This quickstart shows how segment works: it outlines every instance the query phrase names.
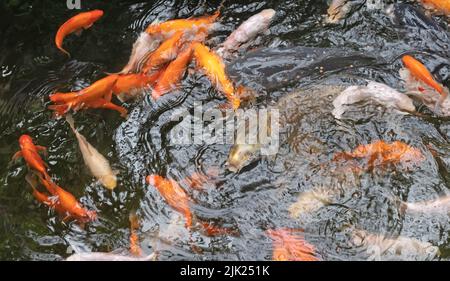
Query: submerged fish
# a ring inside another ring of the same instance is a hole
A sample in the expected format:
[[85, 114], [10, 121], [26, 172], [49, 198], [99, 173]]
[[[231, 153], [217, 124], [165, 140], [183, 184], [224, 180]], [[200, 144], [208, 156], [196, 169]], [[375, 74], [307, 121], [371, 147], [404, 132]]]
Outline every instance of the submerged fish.
[[437, 214], [446, 214], [446, 215], [450, 213], [450, 196], [446, 196], [435, 200], [422, 202], [402, 202], [402, 207], [404, 207], [406, 211], [414, 213]]
[[227, 164], [227, 167], [231, 172], [238, 173], [242, 168], [259, 159], [260, 155], [260, 151], [261, 145], [259, 144], [236, 144], [232, 146], [232, 147], [229, 153]]
[[190, 209], [190, 199], [185, 190], [175, 181], [171, 179], [166, 179], [158, 175], [149, 175], [146, 179], [147, 183], [153, 186], [158, 190], [161, 195], [172, 208], [183, 215], [187, 221], [185, 222], [186, 228], [191, 228], [192, 224], [193, 216]]
[[327, 11], [328, 15], [326, 21], [328, 23], [336, 23], [346, 16], [351, 9], [352, 4], [352, 0], [332, 0], [330, 5]]
[[92, 252], [90, 253], [77, 253], [72, 255], [67, 258], [66, 257], [66, 261], [151, 261], [155, 260], [156, 255], [153, 253], [147, 256], [143, 257], [139, 257], [126, 255], [122, 255], [110, 253], [104, 252], [106, 253], [100, 252]]
[[319, 261], [319, 258], [316, 257], [315, 251], [315, 247], [307, 242], [305, 240], [303, 236], [298, 234], [301, 230], [290, 229], [284, 228], [279, 229], [270, 229], [266, 231], [267, 235], [273, 240], [273, 247], [272, 260], [277, 261]]
[[416, 111], [413, 101], [407, 96], [384, 84], [371, 81], [367, 86], [350, 86], [339, 95], [333, 102], [334, 109], [333, 109], [332, 113], [336, 119], [341, 119], [343, 115], [349, 107], [350, 105], [369, 100], [380, 104], [388, 108], [393, 108], [398, 112], [404, 114]]
[[366, 252], [370, 255], [368, 260], [374, 260], [378, 261], [383, 260], [431, 260], [440, 255], [439, 248], [428, 242], [424, 242], [411, 238], [401, 236], [394, 238], [388, 238], [383, 235], [376, 234], [372, 234], [362, 230], [356, 230], [351, 234], [353, 235], [352, 239], [354, 244], [361, 247], [366, 248]]
[[260, 33], [268, 31], [269, 26], [274, 18], [276, 12], [272, 9], [265, 9], [259, 13], [252, 16], [244, 22], [234, 31], [231, 34], [225, 41], [217, 51], [220, 56], [225, 57], [230, 53], [236, 51], [241, 45], [250, 41], [254, 39]]
[[113, 190], [117, 185], [117, 179], [116, 174], [111, 168], [108, 160], [95, 149], [86, 139], [86, 138], [77, 131], [74, 126], [74, 121], [71, 115], [67, 115], [66, 119], [75, 135], [78, 141], [79, 146], [83, 156], [84, 161], [86, 165], [94, 177], [98, 179], [104, 187]]
[[387, 165], [401, 165], [407, 168], [418, 165], [418, 164], [426, 159], [419, 149], [410, 146], [400, 141], [395, 141], [391, 143], [388, 143], [382, 140], [378, 140], [370, 144], [364, 145], [360, 145], [351, 152], [344, 152], [335, 154], [332, 161], [360, 159], [365, 159], [367, 162], [367, 169], [371, 170], [376, 167], [379, 166], [383, 167]]
[[83, 29], [87, 29], [91, 27], [97, 20], [103, 16], [103, 10], [94, 10], [92, 11], [80, 13], [71, 18], [67, 21], [59, 28], [55, 37], [55, 43], [57, 48], [66, 54], [70, 57], [70, 53], [68, 52], [62, 47], [64, 38], [68, 35], [74, 32], [80, 33]]
[[447, 16], [450, 16], [450, 1], [448, 0], [420, 0], [422, 4], [425, 8], [434, 10], [435, 11], [440, 14], [443, 14]]
[[405, 81], [408, 94], [413, 95], [421, 100], [427, 107], [438, 115], [445, 116], [450, 116], [450, 106], [449, 89], [436, 81], [428, 69], [422, 63], [411, 56], [407, 55], [402, 58], [403, 63], [406, 67], [399, 71], [401, 78]]

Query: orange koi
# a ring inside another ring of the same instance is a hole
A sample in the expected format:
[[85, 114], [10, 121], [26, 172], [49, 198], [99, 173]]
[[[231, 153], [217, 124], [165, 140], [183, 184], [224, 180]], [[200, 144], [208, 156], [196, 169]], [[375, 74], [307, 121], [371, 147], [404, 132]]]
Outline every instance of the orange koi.
[[142, 73], [136, 74], [119, 75], [119, 76], [113, 88], [113, 93], [122, 101], [128, 100], [134, 96], [136, 92], [152, 85], [156, 82], [160, 74], [159, 72], [155, 72], [148, 76]]
[[183, 77], [186, 71], [186, 69], [191, 59], [192, 55], [192, 43], [185, 50], [180, 53], [176, 59], [169, 63], [169, 64], [166, 68], [162, 73], [157, 82], [152, 92], [152, 98], [156, 99], [168, 92], [177, 87], [180, 81]]
[[336, 154], [333, 160], [335, 161], [340, 159], [349, 160], [359, 158], [367, 159], [369, 171], [376, 166], [384, 166], [390, 164], [403, 164], [407, 166], [416, 164], [426, 159], [419, 149], [414, 148], [402, 142], [398, 141], [387, 143], [381, 140], [379, 140], [367, 145], [359, 145], [353, 152], [345, 152]]
[[212, 15], [205, 16], [196, 18], [184, 19], [179, 19], [171, 20], [157, 24], [153, 24], [147, 27], [146, 32], [151, 35], [154, 34], [170, 34], [174, 32], [190, 30], [191, 29], [202, 28], [207, 30], [216, 20], [220, 14], [219, 10]]
[[182, 31], [178, 31], [171, 37], [165, 41], [152, 53], [151, 53], [144, 66], [142, 72], [146, 74], [152, 71], [161, 68], [165, 64], [173, 60], [177, 57], [178, 51], [180, 47], [183, 42], [182, 38], [184, 34]]
[[445, 95], [444, 87], [434, 79], [432, 75], [426, 67], [426, 66], [422, 64], [422, 63], [411, 56], [407, 55], [405, 55], [402, 59], [403, 63], [405, 66], [416, 79], [421, 81], [423, 82], [434, 89], [442, 95]]
[[175, 210], [185, 216], [186, 222], [185, 224], [187, 228], [192, 228], [192, 214], [190, 210], [189, 204], [190, 200], [185, 190], [175, 181], [171, 179], [166, 179], [158, 175], [149, 175], [146, 179], [147, 183], [155, 187], [170, 206]]
[[44, 176], [45, 178], [50, 179], [50, 177], [47, 172], [48, 166], [42, 159], [38, 152], [46, 153], [48, 151], [45, 147], [34, 144], [32, 138], [28, 135], [22, 135], [19, 139], [19, 143], [21, 150], [15, 153], [12, 159], [14, 161], [22, 157], [23, 157], [27, 164], [29, 168], [38, 172]]
[[37, 190], [37, 186], [38, 184], [34, 178], [30, 175], [26, 175], [26, 180], [32, 188], [33, 190], [33, 195], [36, 199], [39, 202], [47, 206], [51, 209], [53, 209], [59, 214], [64, 215], [65, 211], [61, 206], [58, 200], [54, 200], [54, 198], [51, 198], [47, 195]]
[[139, 220], [136, 214], [135, 213], [131, 213], [129, 217], [130, 223], [130, 253], [136, 256], [142, 256], [142, 250], [139, 245], [139, 238], [137, 234], [137, 230], [139, 227]]
[[421, 1], [425, 8], [429, 8], [434, 9], [441, 13], [442, 13], [447, 16], [450, 16], [450, 1], [448, 0], [421, 0]]
[[94, 10], [92, 11], [80, 13], [71, 18], [62, 25], [59, 28], [55, 37], [55, 43], [58, 49], [65, 53], [70, 57], [70, 53], [68, 52], [62, 47], [64, 38], [68, 35], [74, 32], [80, 32], [84, 29], [90, 28], [93, 24], [95, 22], [104, 15], [103, 10]]
[[225, 65], [222, 60], [218, 55], [211, 51], [204, 45], [200, 43], [194, 43], [194, 49], [193, 54], [196, 61], [198, 67], [202, 69], [209, 79], [218, 90], [224, 93], [227, 98], [231, 103], [233, 109], [239, 108], [240, 104], [240, 98], [236, 95], [235, 90], [233, 84], [228, 77], [225, 71]]
[[45, 179], [39, 176], [40, 181], [49, 192], [54, 196], [55, 196], [58, 203], [61, 209], [64, 210], [68, 217], [72, 217], [78, 220], [83, 221], [91, 221], [96, 219], [97, 215], [95, 211], [91, 211], [84, 208], [77, 200], [73, 195], [57, 185], [53, 182]]
[[50, 105], [48, 109], [54, 110], [57, 115], [63, 115], [71, 109], [75, 111], [80, 110], [84, 108], [88, 108], [90, 103], [100, 99], [103, 99], [110, 103], [111, 100], [114, 86], [118, 78], [118, 75], [114, 74], [106, 77], [97, 81], [90, 86], [78, 92], [74, 93], [57, 93], [50, 95], [50, 100], [57, 105]]
[[289, 229], [283, 229], [271, 230], [267, 230], [266, 232], [273, 241], [273, 248], [272, 259], [275, 261], [319, 261], [320, 259], [315, 256], [315, 247], [307, 242], [305, 241], [304, 237], [299, 235], [294, 234], [299, 230]]

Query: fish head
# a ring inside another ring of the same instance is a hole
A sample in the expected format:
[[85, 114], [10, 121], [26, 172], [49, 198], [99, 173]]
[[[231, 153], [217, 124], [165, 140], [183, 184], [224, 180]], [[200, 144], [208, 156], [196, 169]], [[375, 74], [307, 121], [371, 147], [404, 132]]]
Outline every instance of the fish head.
[[255, 144], [239, 144], [235, 145], [231, 148], [227, 163], [228, 165], [228, 170], [235, 173], [239, 172], [243, 168], [249, 164], [257, 159], [259, 145]]
[[264, 19], [268, 21], [271, 21], [275, 15], [276, 13], [276, 11], [272, 9], [266, 9], [262, 11], [261, 11], [260, 15], [263, 16]]
[[28, 135], [22, 135], [19, 139], [19, 144], [21, 147], [22, 148], [27, 146], [31, 144], [32, 145], [33, 143], [32, 138]]
[[147, 175], [146, 181], [148, 184], [153, 186], [157, 188], [158, 187], [163, 183], [164, 179], [164, 178], [158, 175], [153, 174], [148, 176]]
[[100, 181], [101, 181], [102, 185], [111, 190], [113, 190], [117, 185], [117, 177], [115, 175], [111, 174], [112, 175], [107, 175], [102, 177]]
[[95, 10], [91, 12], [91, 17], [92, 21], [96, 21], [104, 15], [104, 12], [101, 10]]

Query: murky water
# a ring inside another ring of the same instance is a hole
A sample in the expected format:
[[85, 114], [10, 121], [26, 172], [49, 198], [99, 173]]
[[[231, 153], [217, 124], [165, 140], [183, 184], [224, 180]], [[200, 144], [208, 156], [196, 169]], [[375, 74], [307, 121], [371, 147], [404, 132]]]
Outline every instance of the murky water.
[[[208, 45], [215, 46], [249, 16], [267, 7], [278, 11], [268, 35], [261, 36], [251, 48], [226, 64], [233, 81], [247, 85], [259, 93], [257, 101], [247, 107], [277, 107], [281, 113], [281, 148], [276, 156], [258, 159], [235, 174], [225, 169], [230, 145], [197, 145], [183, 146], [170, 144], [170, 134], [179, 124], [170, 120], [175, 109], [186, 108], [193, 112], [196, 101], [202, 101], [205, 108], [218, 107], [225, 99], [213, 89], [205, 77], [195, 73], [184, 80], [180, 89], [155, 102], [149, 96], [125, 104], [130, 113], [126, 121], [114, 112], [95, 110], [75, 114], [76, 124], [81, 133], [108, 158], [119, 172], [119, 186], [112, 192], [105, 189], [90, 176], [83, 162], [75, 137], [63, 119], [57, 121], [46, 108], [49, 103], [48, 95], [55, 90], [78, 90], [103, 77], [103, 73], [118, 71], [127, 61], [132, 44], [142, 30], [153, 21], [213, 13], [221, 1], [124, 1], [110, 5], [97, 1], [81, 1], [85, 10], [99, 8], [105, 11], [104, 18], [79, 37], [69, 36], [65, 43], [74, 58], [69, 60], [54, 48], [53, 37], [59, 25], [75, 13], [56, 1], [18, 1], [0, 3], [1, 50], [0, 62], [0, 258], [8, 260], [59, 260], [69, 257], [68, 246], [83, 251], [112, 251], [129, 247], [129, 213], [134, 210], [141, 219], [140, 239], [143, 250], [148, 254], [158, 249], [162, 260], [192, 259], [197, 260], [271, 260], [271, 240], [264, 231], [270, 228], [288, 227], [305, 229], [305, 238], [317, 248], [318, 256], [325, 260], [367, 259], [371, 253], [351, 242], [352, 229], [360, 229], [376, 234], [411, 237], [438, 246], [443, 260], [449, 258], [449, 215], [412, 215], [401, 211], [398, 199], [412, 202], [432, 199], [449, 194], [450, 128], [449, 120], [436, 118], [424, 107], [418, 107], [427, 117], [395, 114], [375, 105], [360, 107], [347, 114], [345, 120], [335, 120], [331, 114], [333, 98], [346, 86], [370, 79], [401, 89], [398, 70], [402, 66], [398, 56], [412, 52], [422, 59], [446, 86], [450, 86], [449, 33], [445, 18], [434, 16], [435, 24], [413, 17], [403, 18], [401, 12], [394, 21], [384, 10], [392, 1], [369, 5], [364, 1], [357, 1], [347, 18], [336, 25], [323, 24], [328, 1], [229, 1], [221, 16], [222, 27], [209, 36]], [[24, 133], [31, 135], [39, 145], [48, 146], [51, 174], [86, 206], [99, 212], [99, 220], [81, 227], [75, 222], [63, 223], [58, 216], [37, 203], [24, 179], [28, 169], [21, 162], [13, 163], [9, 160], [19, 148], [17, 140]], [[205, 173], [213, 168], [220, 173], [209, 181], [204, 192], [186, 188], [193, 199], [193, 212], [198, 219], [238, 230], [239, 236], [206, 237], [200, 232], [188, 233], [180, 220], [155, 189], [145, 184], [145, 176], [153, 172], [179, 181], [195, 172]], [[379, 139], [390, 141], [400, 140], [421, 150], [427, 159], [410, 171], [393, 168], [355, 175], [341, 171], [330, 163], [334, 153], [350, 150]], [[289, 210], [301, 193], [316, 189], [327, 189], [331, 203], [292, 218]], [[428, 148], [429, 143], [437, 150], [434, 156]], [[193, 251], [192, 244], [201, 250]]]

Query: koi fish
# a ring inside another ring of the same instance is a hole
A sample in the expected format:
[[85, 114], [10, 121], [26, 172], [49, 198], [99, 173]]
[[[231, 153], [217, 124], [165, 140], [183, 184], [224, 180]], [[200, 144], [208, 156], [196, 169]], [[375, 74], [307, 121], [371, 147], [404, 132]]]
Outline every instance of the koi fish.
[[234, 31], [231, 34], [217, 51], [217, 53], [223, 57], [227, 56], [226, 54], [237, 50], [243, 44], [252, 40], [260, 33], [268, 30], [268, 28], [272, 21], [275, 15], [275, 10], [271, 9], [265, 9], [259, 13], [252, 16], [244, 22]]
[[222, 60], [218, 55], [211, 51], [204, 45], [200, 43], [194, 43], [193, 50], [193, 54], [197, 64], [197, 67], [203, 70], [213, 85], [220, 91], [224, 93], [227, 98], [231, 103], [233, 109], [239, 108], [240, 104], [240, 99], [236, 93], [233, 84], [228, 77], [225, 71], [225, 66]]
[[47, 149], [42, 146], [34, 144], [32, 138], [28, 135], [22, 135], [19, 139], [19, 143], [21, 150], [15, 153], [12, 159], [14, 161], [22, 157], [23, 157], [29, 168], [38, 172], [42, 175], [47, 179], [51, 179], [47, 172], [48, 166], [42, 159], [38, 152], [46, 153]]
[[417, 213], [438, 214], [448, 214], [450, 211], [450, 196], [444, 196], [446, 197], [442, 197], [435, 200], [422, 202], [402, 202], [402, 206], [404, 209], [413, 213]]
[[103, 186], [111, 190], [113, 190], [117, 185], [117, 179], [116, 174], [111, 168], [109, 163], [107, 159], [94, 148], [86, 139], [86, 138], [77, 131], [74, 126], [74, 121], [71, 115], [67, 115], [66, 120], [70, 126], [76, 137], [78, 141], [79, 147], [82, 153], [84, 161], [93, 176], [101, 182]]
[[57, 105], [50, 105], [49, 109], [55, 111], [57, 115], [61, 116], [68, 112], [71, 109], [77, 111], [84, 108], [89, 108], [89, 103], [101, 99], [103, 99], [110, 103], [112, 96], [113, 88], [118, 78], [118, 75], [114, 74], [106, 77], [97, 81], [88, 87], [78, 92], [74, 93], [57, 93], [50, 95], [50, 100]]
[[65, 53], [70, 57], [70, 53], [68, 52], [62, 47], [64, 38], [68, 35], [74, 32], [79, 33], [84, 29], [90, 28], [93, 24], [95, 22], [104, 15], [103, 10], [94, 10], [92, 11], [80, 13], [71, 18], [62, 25], [60, 27], [57, 32], [55, 39], [55, 43], [58, 49]]
[[273, 240], [273, 248], [272, 259], [275, 261], [319, 261], [315, 254], [315, 247], [304, 240], [304, 236], [294, 234], [300, 230], [280, 228], [275, 230], [270, 229], [266, 231], [267, 235]]
[[142, 256], [142, 250], [139, 245], [139, 240], [138, 236], [136, 232], [139, 227], [139, 220], [136, 214], [134, 212], [132, 213], [131, 213], [129, 217], [130, 223], [130, 253], [135, 256]]
[[367, 86], [351, 86], [346, 89], [334, 99], [333, 104], [334, 108], [332, 113], [336, 119], [341, 119], [343, 115], [348, 108], [349, 105], [369, 100], [380, 104], [388, 108], [392, 108], [398, 112], [398, 113], [405, 114], [416, 111], [413, 101], [406, 95], [397, 91], [386, 85], [372, 81], [371, 80]]
[[153, 24], [149, 25], [145, 31], [146, 32], [151, 35], [158, 34], [162, 34], [165, 36], [169, 36], [174, 33], [180, 31], [184, 31], [194, 29], [209, 29], [219, 16], [221, 12], [217, 11], [213, 15], [209, 15], [201, 17], [185, 19], [179, 19], [171, 20], [157, 24]]
[[91, 253], [77, 253], [72, 255], [67, 258], [66, 257], [66, 261], [151, 261], [155, 260], [156, 255], [153, 253], [147, 256], [143, 257], [139, 257], [109, 253], [97, 252], [93, 252]]
[[169, 63], [169, 64], [159, 77], [157, 82], [152, 92], [152, 96], [155, 100], [166, 93], [177, 87], [184, 75], [187, 67], [191, 59], [192, 55], [192, 45], [190, 45], [178, 55], [176, 59]]
[[162, 43], [149, 57], [144, 66], [142, 70], [143, 73], [147, 74], [154, 70], [158, 70], [160, 68], [165, 64], [171, 61], [177, 57], [178, 51], [180, 47], [183, 42], [182, 38], [184, 33], [180, 31], [178, 31], [171, 37], [167, 40]]
[[60, 207], [68, 215], [64, 220], [71, 217], [83, 222], [88, 221], [92, 221], [96, 219], [97, 215], [95, 211], [91, 211], [84, 208], [73, 195], [51, 181], [47, 180], [43, 178], [39, 175], [40, 181], [44, 186], [55, 198]]
[[166, 179], [158, 175], [149, 175], [146, 179], [147, 183], [153, 186], [158, 190], [161, 195], [172, 208], [183, 215], [186, 220], [185, 225], [188, 229], [192, 227], [192, 214], [189, 205], [190, 200], [185, 190], [175, 181], [171, 179]]
[[125, 67], [118, 74], [126, 74], [134, 72], [139, 72], [141, 69], [143, 61], [147, 58], [149, 54], [158, 48], [160, 44], [162, 39], [158, 36], [150, 36], [147, 32], [142, 32], [136, 41], [133, 45], [132, 52], [130, 56], [129, 60]]
[[32, 187], [33, 191], [33, 195], [37, 201], [47, 206], [51, 209], [54, 209], [58, 214], [63, 215], [65, 214], [65, 210], [62, 207], [59, 201], [52, 198], [44, 193], [41, 192], [37, 190], [38, 183], [35, 178], [28, 174], [25, 178], [29, 185]]
[[438, 12], [443, 14], [447, 16], [450, 16], [450, 1], [446, 0], [421, 0], [422, 3], [425, 8], [429, 9], [433, 9], [438, 11]]
[[121, 106], [119, 106], [102, 98], [96, 100], [88, 102], [83, 105], [85, 108], [100, 109], [107, 109], [116, 111], [121, 114], [120, 115], [121, 117], [126, 118], [127, 118], [128, 114], [127, 109]]
[[405, 66], [416, 79], [421, 81], [423, 82], [434, 89], [438, 92], [443, 96], [448, 94], [444, 91], [444, 87], [434, 79], [432, 75], [426, 67], [426, 66], [422, 64], [422, 63], [411, 56], [407, 55], [403, 56], [402, 61]]
[[368, 260], [373, 260], [377, 261], [384, 260], [430, 260], [440, 255], [439, 248], [428, 242], [424, 242], [416, 239], [401, 236], [394, 238], [389, 238], [379, 234], [372, 234], [362, 230], [356, 230], [352, 232], [353, 243], [357, 246], [364, 247], [369, 255]]
[[414, 148], [400, 141], [395, 141], [391, 143], [387, 143], [381, 140], [379, 140], [367, 145], [359, 145], [353, 152], [345, 152], [336, 154], [332, 160], [336, 161], [341, 159], [348, 160], [359, 158], [367, 159], [368, 169], [370, 170], [377, 166], [383, 166], [391, 164], [402, 164], [407, 167], [415, 165], [424, 160], [425, 158], [419, 149]]
[[155, 72], [148, 76], [142, 73], [136, 74], [119, 75], [119, 76], [113, 88], [113, 92], [118, 98], [121, 102], [125, 102], [127, 100], [136, 96], [138, 92], [147, 87], [149, 87], [155, 83], [159, 76], [161, 72]]
[[229, 154], [227, 162], [227, 169], [234, 173], [238, 173], [242, 168], [259, 159], [260, 157], [260, 153], [261, 144], [236, 144], [232, 146]]
[[346, 16], [351, 9], [352, 1], [348, 0], [332, 0], [330, 5], [327, 11], [328, 15], [326, 21], [328, 23], [334, 24], [336, 23]]

